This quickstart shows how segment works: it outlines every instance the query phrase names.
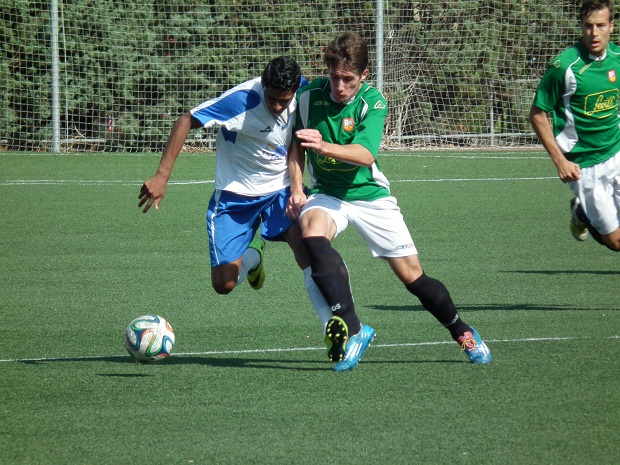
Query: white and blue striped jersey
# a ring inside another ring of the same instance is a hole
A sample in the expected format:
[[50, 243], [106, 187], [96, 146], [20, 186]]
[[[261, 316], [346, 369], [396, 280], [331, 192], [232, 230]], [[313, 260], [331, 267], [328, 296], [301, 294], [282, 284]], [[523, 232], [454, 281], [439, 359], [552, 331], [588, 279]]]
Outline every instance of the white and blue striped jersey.
[[216, 170], [215, 189], [228, 191], [247, 196], [261, 196], [270, 194], [290, 185], [287, 163], [287, 155], [295, 122], [296, 99], [292, 99], [288, 108], [277, 118], [268, 110], [264, 100], [264, 91], [259, 77], [245, 82], [227, 91], [218, 97], [204, 102], [189, 112], [206, 128], [219, 127], [216, 139]]

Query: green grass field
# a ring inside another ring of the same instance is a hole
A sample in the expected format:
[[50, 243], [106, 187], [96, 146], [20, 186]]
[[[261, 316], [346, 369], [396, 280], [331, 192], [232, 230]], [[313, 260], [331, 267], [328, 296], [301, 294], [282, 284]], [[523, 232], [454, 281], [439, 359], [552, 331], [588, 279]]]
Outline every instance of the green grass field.
[[[155, 172], [159, 154], [0, 154], [0, 464], [7, 464], [418, 464], [620, 464], [620, 257], [591, 240], [578, 244], [568, 232], [570, 190], [560, 182], [550, 161], [542, 152], [441, 152], [408, 154], [386, 153], [379, 159], [411, 229], [425, 271], [447, 284], [464, 320], [477, 328], [492, 350], [494, 361], [488, 366], [471, 366], [448, 334], [399, 283], [385, 263], [371, 258], [368, 248], [351, 229], [334, 242], [348, 264], [360, 319], [377, 330], [377, 337], [354, 372], [332, 373], [322, 342], [320, 325], [306, 297], [302, 276], [285, 244], [267, 244], [267, 282], [258, 293], [245, 283], [228, 296], [218, 296], [210, 287], [208, 241], [204, 228], [204, 213], [213, 185], [215, 158], [210, 154], [182, 154], [160, 210], [144, 214], [137, 208], [139, 185]], [[144, 366], [131, 361], [122, 344], [126, 323], [144, 313], [158, 313], [173, 323], [178, 341], [172, 357], [161, 365]]]

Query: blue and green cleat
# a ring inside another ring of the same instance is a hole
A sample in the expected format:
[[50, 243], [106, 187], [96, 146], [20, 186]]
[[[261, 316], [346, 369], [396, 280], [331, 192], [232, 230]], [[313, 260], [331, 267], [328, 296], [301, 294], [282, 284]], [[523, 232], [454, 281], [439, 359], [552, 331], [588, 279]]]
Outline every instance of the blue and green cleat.
[[342, 318], [334, 316], [327, 322], [326, 328], [325, 343], [328, 349], [328, 357], [330, 361], [338, 362], [344, 359], [345, 353], [345, 348], [347, 344], [348, 336], [348, 327]]

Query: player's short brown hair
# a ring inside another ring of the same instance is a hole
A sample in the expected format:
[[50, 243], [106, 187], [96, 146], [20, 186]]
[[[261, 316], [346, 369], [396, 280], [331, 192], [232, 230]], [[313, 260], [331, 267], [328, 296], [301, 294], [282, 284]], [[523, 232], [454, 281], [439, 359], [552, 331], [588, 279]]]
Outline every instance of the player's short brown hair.
[[584, 0], [580, 9], [579, 20], [582, 22], [589, 17], [592, 13], [608, 8], [610, 16], [610, 22], [614, 22], [614, 11], [613, 4], [611, 0]]
[[330, 69], [341, 66], [348, 70], [353, 71], [361, 75], [367, 68], [368, 64], [368, 48], [364, 39], [358, 34], [351, 31], [347, 31], [337, 36], [326, 48], [324, 59], [326, 66]]

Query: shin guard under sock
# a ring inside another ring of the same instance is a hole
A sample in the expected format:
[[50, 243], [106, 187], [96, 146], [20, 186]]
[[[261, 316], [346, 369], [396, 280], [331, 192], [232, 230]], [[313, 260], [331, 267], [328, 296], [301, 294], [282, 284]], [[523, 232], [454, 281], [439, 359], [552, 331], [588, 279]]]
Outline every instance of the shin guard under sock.
[[467, 331], [471, 331], [471, 328], [462, 321], [457, 312], [448, 290], [442, 282], [430, 277], [423, 273], [420, 277], [413, 282], [405, 286], [407, 290], [417, 297], [425, 309], [431, 313], [441, 324], [449, 330], [453, 339], [457, 340], [461, 335]]
[[348, 328], [349, 336], [357, 334], [361, 328], [360, 322], [356, 314], [350, 286], [348, 270], [341, 256], [331, 245], [330, 241], [325, 237], [310, 237], [302, 240], [309, 253], [312, 271], [312, 278], [330, 307], [333, 315], [338, 316], [344, 320]]

